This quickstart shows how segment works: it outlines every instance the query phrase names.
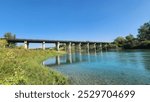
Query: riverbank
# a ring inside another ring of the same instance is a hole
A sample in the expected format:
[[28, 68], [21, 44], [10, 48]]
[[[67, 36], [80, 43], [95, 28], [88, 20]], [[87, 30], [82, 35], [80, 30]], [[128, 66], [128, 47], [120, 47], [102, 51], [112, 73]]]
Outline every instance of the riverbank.
[[59, 52], [59, 53], [53, 50], [32, 50], [18, 49], [12, 48], [14, 49], [4, 48], [0, 48], [0, 84], [7, 85], [45, 85], [59, 85], [68, 84], [68, 79], [63, 75], [58, 72], [55, 71], [42, 65], [42, 61], [48, 58], [49, 57], [55, 56], [59, 54], [63, 54], [65, 52]]

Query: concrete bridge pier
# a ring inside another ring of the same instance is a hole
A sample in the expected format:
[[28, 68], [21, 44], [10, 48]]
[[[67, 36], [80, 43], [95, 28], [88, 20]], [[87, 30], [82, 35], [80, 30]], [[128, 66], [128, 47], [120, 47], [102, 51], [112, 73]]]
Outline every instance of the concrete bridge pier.
[[77, 43], [79, 44], [75, 44], [75, 50], [77, 51], [81, 51], [81, 43]]
[[67, 53], [71, 53], [71, 42], [70, 42], [66, 44], [67, 48]]
[[89, 43], [86, 44], [87, 52], [88, 54], [89, 52], [89, 47], [90, 49], [89, 44]]
[[71, 43], [71, 47], [73, 50], [74, 52], [76, 49], [75, 43]]
[[56, 50], [59, 51], [60, 43], [61, 42], [57, 42], [56, 45]]
[[29, 48], [29, 43], [26, 41], [24, 41], [24, 48], [27, 49]]
[[81, 53], [82, 46], [81, 48], [82, 44], [80, 42], [79, 45], [79, 50]]
[[45, 42], [42, 42], [42, 49], [45, 50]]
[[106, 43], [105, 45], [105, 50], [109, 49], [108, 48], [108, 45]]
[[93, 46], [95, 53], [96, 51], [96, 43], [94, 43]]
[[101, 51], [102, 49], [102, 44], [100, 42], [99, 47]]

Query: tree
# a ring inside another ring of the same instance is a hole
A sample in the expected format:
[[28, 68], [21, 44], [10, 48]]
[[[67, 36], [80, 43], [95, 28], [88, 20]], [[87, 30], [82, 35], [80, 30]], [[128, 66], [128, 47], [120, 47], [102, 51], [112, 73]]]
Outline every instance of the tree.
[[143, 23], [145, 24], [141, 26], [138, 30], [138, 39], [142, 41], [146, 40], [150, 40], [150, 22], [146, 23]]
[[[4, 38], [9, 39], [16, 39], [16, 35], [11, 33], [12, 32], [8, 32], [4, 34]], [[16, 47], [16, 43], [9, 43], [8, 46], [11, 47]]]
[[11, 33], [12, 32], [8, 32], [4, 34], [4, 38], [9, 39], [16, 39], [16, 35]]
[[126, 42], [125, 38], [120, 36], [121, 37], [117, 37], [114, 41], [114, 42], [117, 46], [122, 47], [125, 43]]
[[134, 40], [135, 39], [133, 35], [131, 34], [129, 34], [129, 35], [125, 37], [127, 42], [130, 41], [130, 42]]
[[143, 48], [146, 49], [144, 48], [148, 49], [146, 48], [150, 49], [150, 22], [146, 22], [148, 23], [144, 23], [138, 30], [138, 33], [137, 38], [133, 38], [135, 37], [131, 34], [127, 35], [125, 38], [121, 37], [117, 37], [114, 41], [114, 43], [120, 47], [127, 49]]
[[140, 48], [146, 49], [150, 49], [150, 40], [144, 40], [146, 41], [142, 41], [140, 45]]

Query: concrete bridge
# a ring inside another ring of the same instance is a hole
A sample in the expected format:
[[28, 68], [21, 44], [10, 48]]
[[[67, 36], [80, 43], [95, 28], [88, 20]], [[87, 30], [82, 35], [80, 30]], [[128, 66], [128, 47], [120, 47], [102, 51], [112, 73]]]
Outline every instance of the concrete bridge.
[[25, 50], [26, 49], [30, 48], [29, 47], [29, 44], [32, 43], [41, 43], [42, 45], [42, 49], [45, 50], [45, 44], [48, 43], [52, 43], [56, 45], [56, 50], [59, 51], [60, 49], [60, 45], [62, 44], [66, 46], [66, 50], [69, 51], [71, 51], [72, 47], [72, 45], [73, 47], [74, 45], [76, 50], [81, 50], [83, 46], [88, 50], [86, 51], [89, 51], [91, 47], [96, 50], [97, 48], [102, 49], [105, 47], [106, 49], [109, 43], [107, 42], [100, 42], [84, 41], [73, 41], [57, 40], [50, 40], [34, 39], [7, 39], [8, 43], [24, 43]]

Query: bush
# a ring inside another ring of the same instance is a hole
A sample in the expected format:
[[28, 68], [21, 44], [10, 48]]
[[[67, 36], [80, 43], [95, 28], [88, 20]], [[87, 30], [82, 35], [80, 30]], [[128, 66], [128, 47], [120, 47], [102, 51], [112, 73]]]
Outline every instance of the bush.
[[117, 48], [117, 45], [115, 44], [110, 44], [109, 43], [108, 48], [112, 49]]
[[22, 45], [20, 46], [16, 46], [17, 49], [24, 49], [26, 48]]
[[150, 49], [150, 40], [145, 40], [147, 41], [142, 41], [140, 45], [140, 48], [149, 49]]
[[132, 49], [139, 48], [140, 42], [137, 40], [135, 39], [131, 41], [127, 41], [124, 45], [123, 47], [126, 49]]
[[0, 39], [0, 48], [5, 48], [8, 44], [6, 40], [4, 40]]

